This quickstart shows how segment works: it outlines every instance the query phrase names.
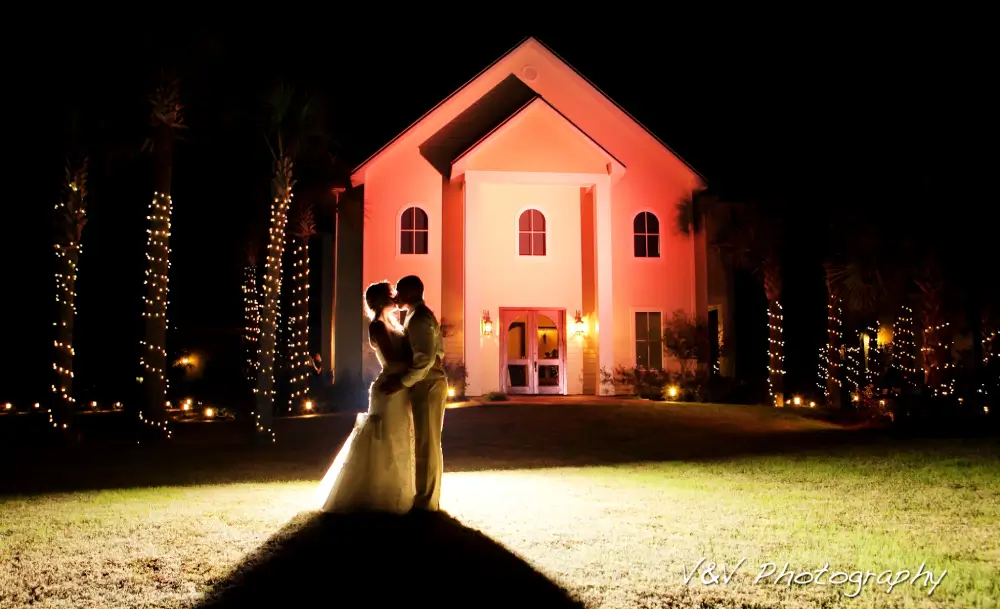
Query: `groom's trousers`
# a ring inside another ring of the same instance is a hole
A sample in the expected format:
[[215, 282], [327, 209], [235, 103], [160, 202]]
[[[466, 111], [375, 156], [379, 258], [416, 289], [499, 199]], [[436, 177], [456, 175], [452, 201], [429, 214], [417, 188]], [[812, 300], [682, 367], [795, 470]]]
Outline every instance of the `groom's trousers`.
[[445, 408], [447, 397], [447, 380], [442, 371], [437, 375], [433, 369], [428, 377], [414, 385], [411, 390], [411, 402], [414, 421], [415, 443], [416, 496], [414, 502], [414, 509], [439, 510], [441, 483], [443, 472], [443, 459], [441, 441]]

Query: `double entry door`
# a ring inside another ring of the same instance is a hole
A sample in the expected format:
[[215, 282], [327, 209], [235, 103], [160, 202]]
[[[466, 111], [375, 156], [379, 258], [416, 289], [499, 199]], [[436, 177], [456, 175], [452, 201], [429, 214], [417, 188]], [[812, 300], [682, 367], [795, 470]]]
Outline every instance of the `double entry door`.
[[510, 394], [565, 394], [565, 310], [547, 309], [513, 309], [501, 308], [501, 389]]

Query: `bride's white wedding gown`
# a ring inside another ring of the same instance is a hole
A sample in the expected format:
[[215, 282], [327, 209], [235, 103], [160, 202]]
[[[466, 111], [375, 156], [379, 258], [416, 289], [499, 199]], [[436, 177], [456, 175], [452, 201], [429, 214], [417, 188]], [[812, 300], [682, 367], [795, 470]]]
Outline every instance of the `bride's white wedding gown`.
[[[373, 346], [382, 370], [371, 386], [368, 412], [358, 414], [354, 428], [323, 479], [318, 490], [320, 509], [325, 512], [377, 511], [381, 512], [404, 513], [411, 509], [415, 493], [414, 442], [412, 415], [407, 391], [403, 390], [387, 395], [377, 389], [388, 375], [404, 370], [408, 364], [388, 360], [377, 346]], [[390, 331], [391, 340], [398, 346], [403, 339], [400, 335]]]

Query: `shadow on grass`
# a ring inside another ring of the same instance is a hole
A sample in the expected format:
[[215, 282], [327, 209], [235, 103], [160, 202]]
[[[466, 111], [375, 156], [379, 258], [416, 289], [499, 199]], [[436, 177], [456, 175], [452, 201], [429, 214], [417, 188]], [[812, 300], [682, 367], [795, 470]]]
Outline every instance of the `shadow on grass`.
[[252, 607], [417, 607], [519, 607], [578, 608], [584, 605], [573, 600], [567, 592], [496, 542], [443, 514], [422, 516], [302, 514], [256, 552], [226, 580], [217, 584], [200, 607], [222, 609]]

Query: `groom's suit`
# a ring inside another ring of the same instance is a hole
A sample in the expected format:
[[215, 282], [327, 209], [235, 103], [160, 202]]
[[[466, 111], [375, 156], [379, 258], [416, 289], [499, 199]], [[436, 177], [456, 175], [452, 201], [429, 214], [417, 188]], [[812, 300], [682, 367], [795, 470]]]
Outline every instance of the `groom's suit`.
[[413, 508], [435, 510], [439, 509], [441, 479], [443, 472], [443, 460], [441, 439], [447, 392], [447, 381], [443, 365], [444, 351], [440, 326], [432, 311], [421, 302], [413, 306], [404, 323], [404, 335], [411, 346], [413, 357], [411, 366], [400, 379], [404, 387], [409, 388], [414, 420], [415, 443], [416, 494]]

